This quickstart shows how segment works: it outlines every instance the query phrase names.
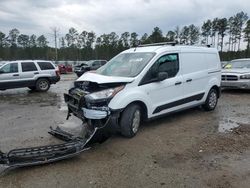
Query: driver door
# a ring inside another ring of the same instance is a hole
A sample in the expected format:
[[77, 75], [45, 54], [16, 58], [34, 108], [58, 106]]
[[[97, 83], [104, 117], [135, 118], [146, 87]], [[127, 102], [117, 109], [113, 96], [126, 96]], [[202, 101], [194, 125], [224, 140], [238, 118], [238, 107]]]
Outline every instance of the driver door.
[[8, 63], [3, 66], [0, 70], [0, 89], [8, 89], [17, 87], [19, 82], [18, 82], [20, 77], [19, 74], [19, 70], [18, 63], [14, 63]]
[[[182, 76], [180, 72], [179, 61], [179, 57], [177, 52], [172, 54], [166, 54], [160, 57], [149, 70], [141, 81], [140, 86], [148, 96], [150, 100], [152, 109], [149, 109], [149, 116], [151, 117], [166, 113], [179, 108], [178, 105], [178, 101], [182, 98], [184, 90], [182, 86], [183, 80]], [[158, 74], [161, 72], [165, 72], [169, 75], [164, 81], [158, 81]]]

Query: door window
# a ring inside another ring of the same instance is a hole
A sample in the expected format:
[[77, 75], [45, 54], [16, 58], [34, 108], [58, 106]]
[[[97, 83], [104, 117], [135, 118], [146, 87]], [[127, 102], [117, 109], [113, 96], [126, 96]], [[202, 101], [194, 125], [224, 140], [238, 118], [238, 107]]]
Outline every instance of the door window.
[[101, 61], [101, 65], [105, 65], [106, 63], [106, 61]]
[[53, 65], [51, 63], [47, 62], [37, 62], [37, 63], [39, 66], [41, 70], [51, 70], [55, 69]]
[[37, 71], [37, 68], [35, 64], [33, 63], [35, 62], [22, 62], [21, 64], [23, 73], [24, 72]]
[[162, 56], [153, 64], [153, 65], [146, 74], [143, 79], [141, 84], [140, 85], [153, 82], [156, 81], [157, 77], [159, 72], [165, 72], [168, 74], [168, 78], [171, 78], [176, 76], [179, 71], [179, 61], [178, 54], [167, 54]]
[[100, 66], [101, 63], [99, 61], [95, 61], [93, 64], [94, 67]]
[[7, 64], [3, 67], [2, 67], [0, 71], [4, 74], [5, 73], [17, 73], [18, 71], [18, 63], [11, 63]]

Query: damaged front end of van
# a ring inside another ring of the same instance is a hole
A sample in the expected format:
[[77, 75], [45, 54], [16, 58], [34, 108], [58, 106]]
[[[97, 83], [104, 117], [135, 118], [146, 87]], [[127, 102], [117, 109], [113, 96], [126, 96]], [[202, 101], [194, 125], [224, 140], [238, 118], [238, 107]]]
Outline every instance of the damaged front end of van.
[[74, 86], [71, 88], [67, 94], [64, 94], [64, 98], [66, 103], [68, 107], [68, 111], [67, 120], [72, 114], [82, 120], [83, 123], [87, 128], [91, 132], [96, 129], [98, 130], [95, 135], [94, 142], [102, 142], [115, 132], [120, 131], [119, 120], [121, 113], [124, 109], [112, 109], [109, 105], [110, 101], [114, 98], [114, 96], [124, 89], [127, 83], [131, 83], [134, 79], [133, 78], [115, 77], [111, 77], [93, 73], [87, 73], [74, 82]]

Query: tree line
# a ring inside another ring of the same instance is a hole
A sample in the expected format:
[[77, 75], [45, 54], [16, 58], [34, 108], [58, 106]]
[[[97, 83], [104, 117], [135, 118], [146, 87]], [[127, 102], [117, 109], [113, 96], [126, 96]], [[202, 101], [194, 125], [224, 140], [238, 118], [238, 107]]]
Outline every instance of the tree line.
[[[74, 28], [70, 28], [67, 34], [66, 34], [57, 41], [57, 36], [55, 36], [56, 42], [56, 48], [49, 44], [48, 40], [44, 35], [38, 36], [34, 34], [30, 35], [23, 34], [16, 28], [11, 30], [6, 34], [0, 31], [0, 60], [33, 59], [65, 60], [73, 60], [106, 59], [108, 60], [123, 50], [143, 44], [162, 42], [175, 42], [179, 44], [192, 45], [210, 45], [214, 46], [220, 50], [222, 60], [229, 60], [235, 58], [246, 57], [250, 57], [250, 20], [245, 12], [240, 12], [228, 18], [215, 18], [204, 21], [201, 27], [192, 24], [181, 27], [177, 26], [174, 30], [170, 30], [165, 33], [158, 27], [155, 27], [150, 34], [145, 33], [141, 36], [135, 32], [123, 32], [120, 36], [114, 32], [98, 36], [92, 31], [85, 31], [79, 32]], [[246, 48], [242, 49], [242, 42], [245, 42]], [[57, 43], [59, 47], [57, 48]]]

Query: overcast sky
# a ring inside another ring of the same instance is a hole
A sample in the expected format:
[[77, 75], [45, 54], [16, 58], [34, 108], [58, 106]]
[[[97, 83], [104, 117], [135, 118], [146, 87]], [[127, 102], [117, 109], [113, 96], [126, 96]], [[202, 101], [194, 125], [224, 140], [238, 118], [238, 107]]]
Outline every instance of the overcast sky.
[[28, 34], [37, 34], [35, 35], [45, 34], [48, 38], [51, 31], [51, 27], [58, 27], [62, 36], [67, 32], [70, 27], [74, 27], [80, 32], [84, 30], [89, 31], [94, 31], [99, 35], [103, 33], [109, 33], [113, 31], [119, 34], [126, 31], [131, 32], [136, 32], [140, 34], [146, 33], [150, 34], [155, 25], [162, 29], [164, 34], [169, 30], [174, 29], [177, 25], [181, 26], [191, 24], [201, 25], [203, 21], [217, 17], [228, 17], [233, 15], [240, 11], [245, 11], [250, 17], [250, 0], [162, 0], [0, 0], [0, 31], [7, 34], [10, 29], [15, 28], [19, 29], [21, 33]]

